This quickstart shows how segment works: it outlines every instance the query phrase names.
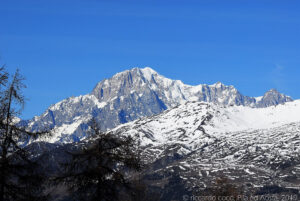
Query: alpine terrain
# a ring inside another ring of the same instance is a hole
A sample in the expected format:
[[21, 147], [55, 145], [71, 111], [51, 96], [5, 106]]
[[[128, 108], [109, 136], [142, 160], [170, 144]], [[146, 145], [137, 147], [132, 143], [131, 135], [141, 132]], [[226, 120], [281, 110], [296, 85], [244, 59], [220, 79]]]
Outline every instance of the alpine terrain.
[[27, 124], [32, 130], [37, 130], [42, 127], [55, 128], [55, 136], [46, 140], [49, 142], [61, 143], [76, 142], [86, 138], [87, 123], [93, 116], [98, 120], [103, 130], [111, 129], [121, 124], [126, 123], [141, 118], [155, 115], [189, 101], [207, 102], [222, 106], [245, 106], [253, 108], [262, 108], [276, 105], [292, 101], [290, 97], [279, 93], [274, 89], [267, 92], [261, 97], [254, 98], [242, 95], [239, 91], [232, 86], [227, 86], [219, 82], [212, 85], [201, 84], [197, 86], [184, 85], [181, 81], [168, 79], [154, 71], [153, 69], [147, 67], [142, 69], [136, 68], [119, 73], [108, 79], [106, 79], [98, 83], [91, 93], [77, 97], [71, 97], [51, 106], [43, 114], [23, 123]]
[[197, 86], [184, 85], [181, 81], [166, 78], [148, 67], [143, 69], [135, 68], [119, 73], [98, 83], [91, 93], [82, 96], [68, 98], [52, 106], [40, 116], [35, 117], [31, 120], [21, 122], [36, 131], [46, 126], [55, 129], [54, 136], [36, 141], [31, 141], [27, 143], [37, 151], [48, 152], [47, 161], [52, 164], [63, 159], [61, 147], [83, 146], [95, 140], [93, 136], [87, 136], [86, 131], [90, 120], [93, 116], [100, 124], [103, 131], [118, 135], [133, 136], [136, 140], [141, 158], [146, 166], [141, 175], [142, 180], [152, 188], [149, 192], [155, 192], [160, 195], [158, 200], [169, 200], [182, 198], [183, 195], [193, 195], [215, 185], [218, 178], [227, 178], [235, 185], [249, 192], [271, 186], [277, 191], [287, 192], [300, 190], [300, 100], [295, 100], [272, 89], [260, 97], [250, 97], [243, 95], [232, 86], [227, 86], [219, 82], [212, 85], [201, 84]]

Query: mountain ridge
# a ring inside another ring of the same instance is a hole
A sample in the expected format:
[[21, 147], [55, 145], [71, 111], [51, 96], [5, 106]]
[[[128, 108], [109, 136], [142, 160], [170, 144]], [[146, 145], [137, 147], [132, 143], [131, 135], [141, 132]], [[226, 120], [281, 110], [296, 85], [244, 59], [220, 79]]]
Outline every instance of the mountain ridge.
[[135, 68], [118, 73], [110, 78], [100, 81], [89, 94], [76, 97], [71, 97], [49, 107], [43, 114], [28, 121], [27, 123], [32, 130], [37, 130], [44, 127], [55, 128], [58, 134], [50, 141], [60, 143], [80, 141], [86, 137], [87, 122], [94, 116], [99, 121], [102, 130], [106, 130], [114, 128], [119, 125], [125, 123], [141, 118], [158, 114], [168, 109], [175, 107], [188, 101], [199, 101], [210, 102], [219, 105], [239, 105], [251, 107], [267, 107], [293, 101], [290, 97], [273, 90], [268, 91], [260, 100], [259, 99], [242, 95], [234, 86], [227, 86], [219, 82], [212, 85], [202, 84], [195, 86], [187, 85], [179, 80], [172, 80], [161, 75], [149, 67], [141, 69]]

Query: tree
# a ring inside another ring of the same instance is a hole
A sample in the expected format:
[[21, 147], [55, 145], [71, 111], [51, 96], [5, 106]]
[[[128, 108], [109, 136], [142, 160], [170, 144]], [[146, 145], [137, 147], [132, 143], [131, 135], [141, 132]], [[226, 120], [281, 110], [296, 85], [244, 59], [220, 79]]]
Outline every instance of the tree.
[[5, 86], [5, 84], [7, 83], [8, 75], [8, 74], [5, 70], [3, 65], [0, 69], [0, 88], [1, 86]]
[[16, 200], [20, 201], [33, 200], [41, 200], [41, 188], [39, 188], [42, 181], [42, 176], [37, 173], [37, 167], [36, 162], [33, 161], [28, 151], [22, 144], [22, 142], [25, 138], [30, 137], [36, 138], [42, 135], [48, 134], [50, 133], [44, 131], [40, 132], [31, 132], [27, 129], [19, 125], [17, 116], [20, 114], [24, 106], [25, 100], [21, 90], [26, 87], [23, 83], [24, 78], [20, 74], [18, 69], [10, 82], [8, 74], [3, 67], [0, 70], [0, 84], [4, 87], [3, 91], [1, 87], [0, 108], [0, 201], [5, 201]]
[[132, 137], [118, 136], [111, 133], [102, 133], [95, 119], [91, 119], [90, 125], [89, 134], [95, 137], [89, 143], [88, 147], [84, 146], [79, 150], [70, 152], [68, 153], [72, 156], [70, 161], [65, 164], [65, 174], [59, 179], [69, 186], [70, 193], [75, 200], [100, 201], [107, 201], [118, 200], [119, 192], [124, 191], [124, 189], [130, 189], [130, 185], [126, 177], [127, 172], [140, 170], [141, 165], [138, 157], [134, 149], [134, 141]]

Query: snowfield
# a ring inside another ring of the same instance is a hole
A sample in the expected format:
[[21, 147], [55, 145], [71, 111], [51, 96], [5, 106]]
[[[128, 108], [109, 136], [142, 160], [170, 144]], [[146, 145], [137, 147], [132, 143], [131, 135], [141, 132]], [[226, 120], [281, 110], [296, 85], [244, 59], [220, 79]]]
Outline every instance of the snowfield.
[[118, 127], [112, 130], [124, 130], [133, 136], [138, 134], [142, 131], [149, 132], [145, 140], [141, 141], [146, 145], [150, 141], [155, 144], [162, 143], [169, 143], [177, 139], [179, 143], [184, 143], [180, 140], [183, 135], [189, 135], [187, 139], [190, 143], [199, 141], [199, 135], [206, 133], [217, 137], [219, 135], [226, 133], [270, 129], [282, 126], [288, 124], [300, 122], [300, 100], [296, 100], [296, 101], [265, 108], [254, 108], [242, 106], [224, 106], [203, 102], [188, 102], [172, 109], [166, 111], [161, 114], [148, 118], [138, 120]]

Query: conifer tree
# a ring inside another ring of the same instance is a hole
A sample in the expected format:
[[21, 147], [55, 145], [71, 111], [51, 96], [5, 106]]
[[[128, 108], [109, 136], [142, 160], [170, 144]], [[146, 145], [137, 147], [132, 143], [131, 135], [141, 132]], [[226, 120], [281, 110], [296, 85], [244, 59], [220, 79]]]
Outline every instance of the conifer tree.
[[23, 83], [24, 78], [20, 75], [18, 69], [10, 81], [8, 74], [4, 68], [0, 68], [0, 83], [1, 87], [0, 98], [0, 201], [23, 201], [32, 200], [30, 201], [45, 199], [42, 195], [42, 190], [40, 187], [43, 177], [38, 173], [37, 164], [32, 158], [26, 148], [22, 143], [27, 138], [31, 137], [36, 138], [42, 135], [49, 134], [46, 132], [32, 132], [18, 124], [19, 120], [17, 117], [21, 114], [25, 101], [24, 97], [21, 90], [26, 87]]
[[68, 185], [74, 200], [91, 201], [108, 201], [119, 200], [119, 192], [126, 190], [130, 190], [130, 185], [126, 177], [127, 172], [140, 170], [140, 161], [134, 149], [134, 140], [130, 137], [119, 136], [109, 133], [102, 133], [95, 119], [90, 122], [90, 135], [95, 137], [94, 141], [86, 147], [81, 148], [79, 151], [68, 153], [72, 155], [72, 160], [66, 164], [66, 173], [63, 177], [64, 183]]

